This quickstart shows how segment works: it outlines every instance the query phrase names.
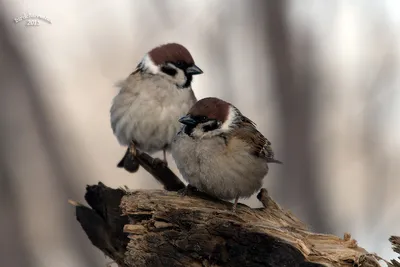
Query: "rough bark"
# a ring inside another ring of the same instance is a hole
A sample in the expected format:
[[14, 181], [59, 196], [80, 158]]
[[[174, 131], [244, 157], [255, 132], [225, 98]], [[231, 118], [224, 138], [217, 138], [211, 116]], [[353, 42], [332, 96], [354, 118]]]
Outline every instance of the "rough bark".
[[[175, 187], [175, 191], [157, 190], [145, 190], [131, 191], [126, 188], [112, 189], [101, 183], [87, 187], [85, 198], [91, 208], [70, 200], [76, 207], [76, 216], [93, 245], [110, 257], [121, 267], [156, 266], [229, 266], [233, 267], [240, 266], [258, 267], [263, 266], [275, 267], [288, 266], [379, 266], [379, 257], [358, 246], [356, 241], [347, 233], [341, 238], [331, 235], [313, 233], [308, 230], [306, 225], [280, 206], [268, 196], [267, 190], [262, 189], [257, 197], [265, 207], [254, 209], [240, 203], [235, 214], [231, 210], [232, 203], [216, 199], [196, 191], [191, 191], [190, 195], [182, 197], [177, 191], [181, 186], [179, 179], [166, 179], [161, 176], [156, 179], [164, 184], [165, 188]], [[146, 163], [148, 168], [160, 168], [151, 172], [154, 176], [163, 175], [167, 167], [152, 165], [151, 157], [142, 154], [141, 164]], [[399, 250], [399, 237], [391, 237], [395, 252]], [[396, 261], [392, 260], [391, 267], [400, 266]]]
[[[289, 22], [288, 13], [290, 6], [289, 1], [281, 0], [277, 1], [253, 1], [254, 7], [259, 20], [264, 22], [266, 33], [265, 47], [269, 55], [270, 71], [272, 86], [279, 108], [279, 121], [281, 128], [279, 133], [282, 145], [282, 160], [285, 164], [275, 192], [286, 197], [281, 200], [284, 205], [296, 207], [295, 214], [302, 214], [309, 224], [318, 231], [331, 232], [330, 221], [326, 219], [323, 199], [318, 194], [318, 181], [318, 169], [320, 158], [317, 152], [315, 144], [316, 135], [315, 123], [318, 119], [317, 101], [318, 93], [318, 76], [315, 63], [315, 54], [313, 50], [313, 37], [311, 32], [308, 28], [299, 29], [295, 34]], [[303, 199], [300, 203], [297, 199]]]
[[[389, 240], [391, 242], [393, 251], [394, 251], [399, 254], [400, 254], [400, 237], [398, 236], [391, 236]], [[389, 267], [400, 267], [400, 262], [394, 259], [389, 262], [387, 262], [388, 266]], [[397, 258], [400, 260], [400, 257]]]

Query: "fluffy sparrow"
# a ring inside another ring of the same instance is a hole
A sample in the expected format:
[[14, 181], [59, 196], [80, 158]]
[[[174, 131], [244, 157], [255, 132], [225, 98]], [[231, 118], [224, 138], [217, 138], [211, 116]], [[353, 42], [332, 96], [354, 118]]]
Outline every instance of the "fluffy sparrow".
[[110, 112], [112, 129], [120, 144], [128, 147], [124, 157], [116, 166], [125, 168], [128, 172], [137, 172], [139, 165], [132, 156], [138, 150], [149, 153], [153, 153], [162, 150], [166, 165], [166, 152], [181, 126], [178, 120], [181, 116], [185, 115], [191, 106], [197, 101], [191, 87], [193, 75], [202, 74], [202, 70], [196, 66], [190, 52], [183, 46], [176, 43], [169, 43], [155, 48], [148, 52], [133, 72], [125, 80], [118, 83], [120, 90], [113, 100]]
[[179, 120], [184, 126], [174, 139], [171, 148], [172, 155], [183, 178], [192, 186], [205, 193], [224, 200], [234, 200], [233, 211], [235, 211], [238, 199], [249, 197], [261, 188], [263, 179], [268, 173], [268, 163], [282, 163], [275, 159], [270, 143], [256, 128], [254, 123], [246, 117], [233, 105], [217, 98], [210, 97], [200, 100], [189, 110], [188, 114]]

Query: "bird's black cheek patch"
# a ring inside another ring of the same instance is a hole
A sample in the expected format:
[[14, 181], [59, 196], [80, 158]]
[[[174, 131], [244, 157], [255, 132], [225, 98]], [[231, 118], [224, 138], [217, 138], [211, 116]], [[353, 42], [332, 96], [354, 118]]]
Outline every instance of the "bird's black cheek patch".
[[188, 136], [192, 136], [191, 135], [194, 129], [194, 126], [192, 126], [186, 125], [184, 128], [184, 133], [188, 135]]
[[217, 121], [215, 120], [214, 119], [211, 123], [207, 124], [202, 127], [203, 131], [206, 132], [218, 129], [219, 127], [219, 125]]
[[167, 75], [174, 76], [177, 74], [177, 70], [176, 69], [165, 66], [162, 66], [161, 69], [161, 71], [167, 74]]
[[193, 77], [191, 74], [189, 74], [185, 73], [186, 79], [186, 80], [185, 84], [181, 87], [185, 88], [190, 87]]

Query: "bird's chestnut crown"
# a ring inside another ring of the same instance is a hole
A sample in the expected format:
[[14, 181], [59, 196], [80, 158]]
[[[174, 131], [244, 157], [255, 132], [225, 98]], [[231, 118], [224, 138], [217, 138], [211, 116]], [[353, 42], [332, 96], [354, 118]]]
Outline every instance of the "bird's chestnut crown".
[[176, 84], [180, 87], [185, 88], [191, 85], [193, 75], [202, 74], [203, 72], [200, 68], [196, 66], [190, 52], [182, 45], [175, 43], [169, 43], [157, 47], [148, 52], [138, 66], [142, 71], [146, 71], [152, 74], [161, 74]]
[[239, 112], [234, 106], [229, 103], [217, 98], [209, 97], [200, 100], [191, 108], [186, 116], [180, 118], [180, 122], [185, 125], [185, 132], [190, 135], [194, 128], [200, 125], [203, 132], [207, 132], [217, 130], [228, 131], [234, 123], [239, 114]]

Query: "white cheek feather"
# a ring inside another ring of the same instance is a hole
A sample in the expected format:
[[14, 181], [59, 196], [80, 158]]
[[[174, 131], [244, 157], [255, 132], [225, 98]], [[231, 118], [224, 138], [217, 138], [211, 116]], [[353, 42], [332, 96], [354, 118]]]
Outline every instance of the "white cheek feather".
[[228, 116], [225, 122], [221, 125], [220, 129], [226, 131], [230, 129], [230, 127], [234, 121], [234, 120], [236, 116], [236, 110], [231, 105], [229, 108]]
[[148, 54], [146, 54], [142, 60], [141, 62], [145, 69], [147, 69], [150, 73], [155, 74], [159, 73], [159, 68], [152, 60]]

